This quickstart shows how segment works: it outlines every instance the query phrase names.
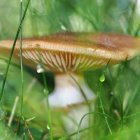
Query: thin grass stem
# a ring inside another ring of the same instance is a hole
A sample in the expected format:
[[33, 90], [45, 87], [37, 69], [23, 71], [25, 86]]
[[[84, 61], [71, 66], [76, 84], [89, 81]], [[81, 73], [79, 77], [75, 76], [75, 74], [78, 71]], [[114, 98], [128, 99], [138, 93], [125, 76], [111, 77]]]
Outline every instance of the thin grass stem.
[[18, 27], [14, 41], [12, 47], [9, 58], [6, 70], [4, 77], [4, 80], [3, 81], [1, 90], [0, 95], [0, 102], [1, 102], [4, 92], [5, 85], [7, 78], [8, 73], [10, 66], [11, 62], [15, 47], [16, 43], [17, 40], [19, 35], [20, 31], [22, 25], [27, 12], [28, 7], [30, 2], [30, 0], [28, 0], [25, 10], [21, 19], [20, 23]]
[[[103, 114], [105, 114], [105, 112], [102, 100], [100, 95], [102, 86], [102, 82], [100, 85], [100, 88], [99, 97], [101, 109]], [[106, 116], [104, 116], [106, 124], [111, 135], [112, 135], [112, 131], [109, 124], [108, 120]]]
[[[82, 88], [77, 81], [72, 75], [71, 73], [70, 75], [71, 77], [76, 84], [80, 90], [83, 97], [88, 107], [89, 112], [92, 112], [92, 108], [87, 98], [85, 93]], [[92, 120], [89, 115], [88, 121], [90, 125], [92, 122]], [[92, 136], [91, 135], [91, 137], [92, 137]]]
[[[82, 123], [82, 122], [86, 116], [96, 114], [102, 115], [106, 117], [107, 118], [109, 118], [114, 121], [110, 116], [104, 113], [98, 112], [91, 112], [87, 113], [81, 118], [78, 126], [77, 133], [76, 132], [77, 136], [76, 134], [76, 140], [78, 140], [79, 139], [80, 127]], [[91, 126], [91, 128], [92, 128], [92, 127]]]
[[70, 76], [76, 84], [80, 90], [82, 95], [84, 99], [87, 104], [90, 111], [92, 110], [89, 102], [82, 88], [72, 74], [70, 74]]
[[53, 136], [52, 127], [52, 122], [51, 115], [51, 111], [48, 98], [48, 94], [49, 92], [48, 91], [46, 79], [44, 71], [42, 74], [44, 86], [44, 93], [46, 100], [47, 106], [48, 118], [48, 122], [49, 126], [48, 127], [50, 136], [50, 140], [53, 140]]
[[125, 111], [125, 115], [127, 115], [130, 110], [130, 109], [132, 106], [133, 102], [136, 97], [136, 95], [140, 92], [138, 92], [140, 88], [140, 79], [139, 82], [137, 84], [132, 97], [131, 97], [129, 101], [129, 105]]
[[91, 128], [93, 128], [93, 126], [90, 126], [86, 128], [82, 129], [80, 129], [80, 127], [84, 118], [89, 115], [91, 115], [95, 114], [105, 116], [111, 120], [115, 122], [115, 124], [116, 124], [115, 120], [113, 118], [106, 114], [104, 114], [100, 112], [88, 112], [90, 113], [86, 113], [85, 116], [84, 114], [80, 121], [76, 132], [73, 133], [68, 136], [58, 139], [61, 140], [66, 140], [75, 135], [77, 135], [76, 138], [77, 140], [79, 138], [79, 134], [82, 132]]
[[47, 127], [49, 131], [50, 139], [51, 140], [53, 140], [53, 135], [52, 126], [51, 111], [48, 98], [49, 94], [47, 83], [44, 70], [44, 65], [42, 60], [42, 56], [40, 52], [38, 52], [39, 62], [39, 66], [40, 64], [42, 68], [40, 68], [44, 71], [41, 71], [43, 80], [44, 88], [44, 94], [46, 101], [47, 107], [48, 119], [48, 123]]
[[18, 95], [15, 99], [15, 100], [12, 110], [8, 123], [8, 127], [12, 127], [11, 126], [14, 116], [17, 106], [19, 100], [19, 96]]
[[[20, 109], [20, 119], [22, 117], [23, 113], [23, 93], [24, 83], [23, 76], [24, 78], [23, 71], [23, 66], [22, 53], [22, 26], [21, 24], [20, 37], [20, 61], [21, 75], [21, 93], [20, 98], [21, 102]], [[22, 0], [20, 0], [20, 23], [22, 19]]]

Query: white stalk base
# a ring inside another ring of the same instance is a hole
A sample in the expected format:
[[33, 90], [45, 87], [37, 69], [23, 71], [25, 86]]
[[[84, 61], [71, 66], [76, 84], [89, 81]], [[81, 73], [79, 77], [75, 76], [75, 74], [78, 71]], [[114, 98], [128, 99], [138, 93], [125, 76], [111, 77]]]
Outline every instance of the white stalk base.
[[[75, 81], [74, 81], [70, 75], [66, 74], [64, 75], [56, 75], [55, 80], [55, 87], [54, 92], [49, 95], [49, 103], [51, 107], [66, 107], [72, 105], [83, 103], [85, 102], [85, 100], [81, 93], [81, 92], [78, 86]], [[90, 100], [94, 99], [95, 97], [95, 96], [91, 90], [89, 88], [85, 82], [81, 77], [77, 77], [73, 76], [74, 78], [78, 83], [84, 92], [87, 99]]]
[[[77, 131], [78, 125], [82, 117], [91, 110], [89, 110], [89, 106], [86, 104], [81, 104], [86, 102], [78, 86], [75, 81], [75, 80], [76, 80], [84, 92], [87, 99], [91, 101], [94, 100], [95, 96], [94, 94], [89, 88], [82, 77], [74, 76], [74, 81], [73, 79], [70, 75], [66, 74], [64, 75], [56, 75], [55, 82], [55, 89], [52, 94], [49, 95], [49, 103], [51, 107], [56, 109], [59, 108], [63, 108], [67, 110], [67, 114], [64, 113], [63, 119], [65, 126], [65, 127], [69, 134], [70, 133]], [[81, 125], [81, 128], [85, 128], [85, 127], [89, 126], [89, 117], [86, 117], [83, 121]], [[92, 104], [89, 104], [93, 107], [92, 110], [94, 107], [94, 105], [92, 101]]]

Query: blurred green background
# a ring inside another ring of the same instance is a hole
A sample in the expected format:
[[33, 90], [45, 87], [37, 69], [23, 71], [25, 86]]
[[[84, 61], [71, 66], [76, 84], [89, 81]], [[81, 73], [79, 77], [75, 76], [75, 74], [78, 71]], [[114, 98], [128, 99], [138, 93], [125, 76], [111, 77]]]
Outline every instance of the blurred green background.
[[[28, 9], [23, 25], [23, 38], [43, 36], [59, 32], [67, 31], [78, 32], [110, 32], [127, 34], [135, 36], [140, 36], [140, 12], [139, 14], [140, 5], [138, 5], [139, 0], [39, 0], [41, 1], [31, 0]], [[85, 72], [84, 75], [85, 79], [89, 86], [97, 95], [100, 94], [100, 98], [98, 96], [95, 103], [95, 111], [92, 115], [93, 121], [89, 128], [79, 133], [81, 134], [80, 140], [130, 140], [140, 140], [140, 110], [139, 112], [140, 104], [140, 57], [138, 56], [131, 60], [120, 64], [121, 65], [110, 66], [97, 70]], [[3, 100], [0, 109], [0, 139], [5, 140], [23, 139], [30, 140], [32, 136], [36, 140], [45, 140], [49, 139], [47, 125], [47, 117], [46, 108], [43, 104], [44, 97], [43, 93], [44, 87], [41, 73], [37, 74], [35, 70], [24, 67], [24, 92], [23, 115], [25, 120], [33, 118], [28, 124], [27, 128], [25, 121], [21, 121], [19, 132], [17, 132], [17, 128], [20, 109], [20, 100], [18, 103], [15, 116], [12, 123], [12, 127], [8, 128], [7, 125], [16, 97], [20, 95], [21, 89], [21, 85], [20, 66], [13, 63], [11, 63], [5, 87]], [[20, 7], [20, 0], [0, 0], [0, 40], [10, 38], [14, 39], [19, 25]], [[71, 139], [69, 134], [65, 129], [60, 113], [54, 111], [52, 114], [52, 118], [54, 118], [53, 127], [53, 131], [54, 139]], [[0, 85], [1, 87], [7, 65], [8, 59], [1, 54], [0, 55]], [[54, 75], [51, 73], [45, 73], [46, 79], [48, 84], [48, 88], [50, 92], [54, 89]], [[105, 116], [97, 113], [96, 112], [102, 112], [101, 104], [100, 100], [102, 100], [105, 113], [108, 116], [107, 121], [112, 133], [108, 129], [108, 127], [105, 121]], [[101, 83], [99, 79], [103, 74], [105, 77], [105, 81]], [[23, 0], [23, 11], [25, 8], [28, 0]], [[89, 137], [91, 133], [93, 137]], [[31, 134], [30, 136], [29, 133], [28, 128]], [[54, 116], [59, 116], [59, 118]]]

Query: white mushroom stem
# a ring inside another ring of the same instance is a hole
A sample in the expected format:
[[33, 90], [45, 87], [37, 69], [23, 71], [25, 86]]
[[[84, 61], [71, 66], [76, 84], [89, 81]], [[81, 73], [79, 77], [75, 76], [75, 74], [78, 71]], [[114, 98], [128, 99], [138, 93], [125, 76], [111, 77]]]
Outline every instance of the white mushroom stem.
[[65, 107], [82, 103], [86, 102], [80, 90], [80, 89], [77, 84], [74, 80], [75, 79], [78, 83], [79, 85], [82, 89], [87, 99], [87, 100], [91, 100], [95, 98], [95, 96], [91, 90], [87, 85], [82, 77], [73, 75], [74, 79], [68, 74], [57, 74], [55, 78], [55, 88], [53, 92], [53, 93], [50, 94], [49, 98], [49, 102], [50, 106], [55, 107]]
[[[86, 102], [84, 97], [83, 96], [79, 87], [80, 86], [82, 89], [88, 101], [93, 101], [95, 97], [94, 93], [93, 93], [84, 80], [83, 77], [78, 76], [74, 75], [64, 74], [62, 75], [56, 75], [55, 80], [55, 88], [53, 92], [49, 96], [49, 103], [52, 108], [63, 108], [67, 110], [68, 112], [63, 117], [64, 123], [67, 131], [70, 133], [77, 131], [77, 128], [81, 118], [87, 113], [90, 111], [89, 108], [89, 107]], [[89, 120], [87, 116], [82, 122], [81, 127], [84, 128], [89, 126]], [[82, 104], [85, 103], [87, 104]], [[93, 105], [92, 103], [91, 105]], [[78, 85], [79, 83], [79, 86]]]

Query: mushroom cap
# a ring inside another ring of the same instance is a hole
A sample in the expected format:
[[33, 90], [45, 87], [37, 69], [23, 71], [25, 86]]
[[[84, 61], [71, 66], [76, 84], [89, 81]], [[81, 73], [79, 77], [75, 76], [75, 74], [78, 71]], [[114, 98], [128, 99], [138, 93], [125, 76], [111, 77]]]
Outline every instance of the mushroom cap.
[[[39, 63], [43, 63], [44, 68], [49, 71], [58, 72], [78, 72], [95, 69], [95, 68], [99, 68], [108, 64], [116, 64], [131, 58], [139, 51], [140, 45], [140, 41], [138, 38], [125, 35], [109, 33], [95, 33], [97, 34], [89, 33], [72, 33], [66, 32], [68, 33], [59, 33], [57, 34], [44, 37], [36, 38], [23, 39], [22, 47], [23, 46], [22, 50], [23, 60], [24, 64], [35, 68]], [[3, 40], [5, 41], [0, 41], [0, 51], [5, 49], [9, 53], [13, 42], [12, 40]], [[14, 52], [14, 56], [18, 57], [19, 59], [20, 53], [19, 54], [20, 49], [20, 42], [18, 39], [16, 45]]]

